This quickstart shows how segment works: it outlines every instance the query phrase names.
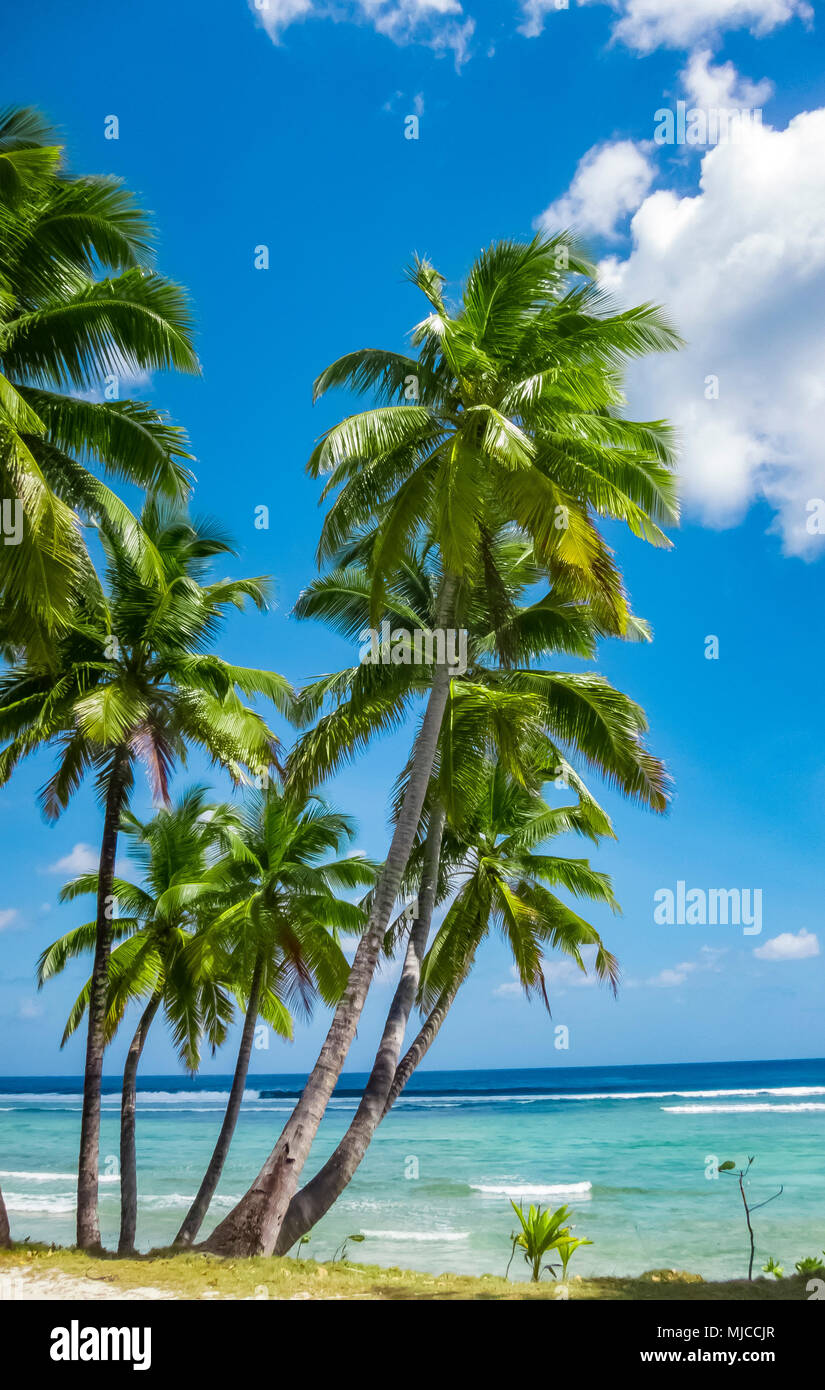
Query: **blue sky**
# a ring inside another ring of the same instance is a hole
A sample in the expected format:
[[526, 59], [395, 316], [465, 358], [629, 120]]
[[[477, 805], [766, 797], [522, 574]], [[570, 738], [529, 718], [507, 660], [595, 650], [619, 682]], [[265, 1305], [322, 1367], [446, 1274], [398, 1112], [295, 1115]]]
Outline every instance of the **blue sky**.
[[[218, 516], [239, 540], [238, 573], [272, 573], [279, 598], [274, 612], [231, 622], [224, 647], [231, 658], [273, 666], [296, 681], [352, 662], [348, 645], [318, 627], [289, 619], [292, 603], [313, 572], [318, 488], [303, 472], [312, 441], [346, 406], [339, 397], [311, 407], [311, 380], [329, 360], [360, 345], [400, 346], [422, 307], [401, 273], [413, 250], [430, 255], [455, 287], [482, 244], [569, 219], [588, 237], [618, 298], [664, 301], [690, 344], [684, 353], [636, 372], [628, 391], [634, 414], [673, 417], [683, 440], [685, 519], [668, 554], [611, 529], [637, 610], [655, 626], [652, 647], [605, 645], [597, 667], [647, 708], [653, 747], [667, 760], [677, 788], [671, 815], [658, 819], [605, 794], [619, 837], [594, 857], [613, 877], [625, 915], [593, 914], [625, 969], [619, 1001], [551, 966], [552, 1023], [514, 989], [504, 948], [491, 941], [430, 1058], [435, 1067], [582, 1065], [823, 1055], [821, 874], [825, 844], [825, 761], [822, 754], [823, 536], [810, 530], [811, 504], [825, 495], [825, 347], [821, 324], [825, 247], [823, 24], [801, 0], [612, 0], [556, 9], [555, 0], [364, 0], [328, 6], [309, 0], [270, 0], [268, 4], [144, 0], [138, 9], [46, 0], [34, 12], [18, 6], [4, 21], [5, 101], [41, 106], [64, 131], [75, 171], [118, 173], [157, 216], [160, 268], [190, 287], [198, 317], [203, 379], [156, 378], [144, 388], [188, 428], [198, 459], [197, 508]], [[0, 1074], [80, 1072], [82, 1041], [57, 1052], [62, 1023], [84, 974], [78, 968], [37, 995], [32, 964], [43, 946], [78, 920], [76, 907], [57, 907], [61, 860], [79, 865], [99, 834], [99, 811], [86, 791], [55, 827], [44, 827], [34, 801], [50, 760], [36, 759], [0, 795], [4, 871], [0, 908]], [[407, 735], [390, 738], [336, 780], [330, 794], [359, 819], [361, 847], [380, 858], [386, 847], [386, 793], [406, 754]], [[652, 895], [681, 881], [689, 887], [762, 889], [763, 923], [759, 937], [732, 926], [656, 926]], [[739, 142], [708, 147], [655, 145], [656, 113], [683, 98], [689, 107], [761, 108], [762, 124]], [[253, 1054], [254, 1071], [302, 1071], [311, 1064], [326, 1021], [320, 1017], [291, 1044]], [[351, 1055], [351, 1069], [367, 1066], [390, 986], [378, 981]], [[175, 1070], [172, 1046], [159, 1028], [144, 1054], [146, 1073]], [[569, 1051], [554, 1049], [554, 1024], [570, 1028]], [[254, 508], [270, 506], [270, 530], [254, 529]], [[109, 1071], [121, 1064], [128, 1028], [109, 1056]], [[118, 116], [119, 140], [103, 138], [107, 116]], [[231, 1047], [204, 1070], [231, 1070]], [[258, 245], [269, 247], [269, 270], [253, 267]], [[404, 138], [407, 116], [419, 116], [418, 140]], [[719, 660], [704, 657], [709, 635], [719, 637]]]

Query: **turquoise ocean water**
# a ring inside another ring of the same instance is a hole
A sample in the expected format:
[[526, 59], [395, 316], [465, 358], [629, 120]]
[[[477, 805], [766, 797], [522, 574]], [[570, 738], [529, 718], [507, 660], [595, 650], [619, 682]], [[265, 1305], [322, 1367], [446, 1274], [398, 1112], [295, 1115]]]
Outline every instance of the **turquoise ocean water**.
[[[740, 1198], [733, 1179], [707, 1176], [720, 1161], [756, 1156], [748, 1191], [754, 1205], [784, 1185], [783, 1195], [754, 1216], [759, 1265], [773, 1255], [789, 1270], [800, 1256], [825, 1250], [825, 1060], [660, 1066], [420, 1073], [382, 1126], [348, 1191], [313, 1233], [305, 1254], [326, 1260], [348, 1233], [365, 1234], [350, 1254], [360, 1261], [440, 1272], [503, 1273], [515, 1220], [508, 1199], [572, 1206], [576, 1233], [595, 1242], [576, 1254], [570, 1273], [635, 1274], [655, 1267], [677, 1267], [723, 1278], [746, 1274], [747, 1242]], [[80, 1081], [74, 1078], [0, 1078], [0, 1178], [15, 1238], [72, 1243], [74, 1226], [74, 1178], [80, 1118]], [[137, 1129], [140, 1192], [139, 1245], [143, 1249], [170, 1242], [199, 1184], [220, 1124], [230, 1078], [146, 1077], [140, 1081]], [[205, 1231], [242, 1194], [275, 1140], [304, 1078], [260, 1074], [250, 1080], [230, 1159]], [[107, 1081], [102, 1136], [101, 1216], [105, 1244], [115, 1245], [118, 1225], [118, 1081]], [[364, 1077], [344, 1076], [312, 1154], [312, 1168], [322, 1162], [350, 1120]], [[512, 1275], [523, 1278], [527, 1271], [514, 1262]]]

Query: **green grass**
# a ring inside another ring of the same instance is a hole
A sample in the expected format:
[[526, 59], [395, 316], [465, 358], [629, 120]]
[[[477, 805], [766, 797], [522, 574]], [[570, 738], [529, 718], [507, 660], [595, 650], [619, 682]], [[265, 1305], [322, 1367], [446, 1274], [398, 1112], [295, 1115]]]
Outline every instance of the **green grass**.
[[[160, 1251], [125, 1259], [107, 1254], [96, 1256], [69, 1249], [20, 1244], [0, 1253], [0, 1278], [12, 1268], [24, 1266], [44, 1278], [55, 1273], [104, 1282], [114, 1291], [150, 1286], [188, 1300], [209, 1297], [240, 1299], [289, 1298], [303, 1293], [315, 1298], [342, 1298], [356, 1300], [504, 1300], [553, 1299], [560, 1296], [558, 1285], [548, 1280], [536, 1285], [510, 1281], [489, 1274], [476, 1277], [447, 1274], [438, 1275], [344, 1262], [322, 1264], [314, 1261], [282, 1258], [224, 1259], [194, 1252], [178, 1253]], [[683, 1272], [655, 1271], [637, 1278], [570, 1279], [569, 1296], [573, 1300], [713, 1301], [805, 1301], [807, 1275], [777, 1280], [703, 1282], [700, 1276]]]

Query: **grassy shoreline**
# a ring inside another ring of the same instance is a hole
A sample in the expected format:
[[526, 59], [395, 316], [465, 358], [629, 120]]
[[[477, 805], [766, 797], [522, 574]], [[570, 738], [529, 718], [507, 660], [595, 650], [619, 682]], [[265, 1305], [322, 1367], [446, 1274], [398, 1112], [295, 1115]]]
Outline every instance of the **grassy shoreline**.
[[[330, 1263], [284, 1258], [225, 1259], [196, 1252], [159, 1251], [127, 1258], [106, 1254], [95, 1256], [70, 1248], [17, 1244], [0, 1253], [0, 1284], [10, 1281], [4, 1297], [26, 1297], [26, 1285], [55, 1277], [99, 1282], [106, 1287], [108, 1297], [148, 1288], [178, 1299], [284, 1299], [297, 1298], [367, 1300], [554, 1300], [561, 1296], [559, 1286], [550, 1280], [537, 1285], [509, 1282], [498, 1276], [433, 1275], [421, 1272], [342, 1262]], [[795, 1276], [780, 1280], [766, 1279], [704, 1282], [699, 1276], [681, 1271], [654, 1271], [636, 1278], [571, 1278], [567, 1296], [572, 1300], [659, 1301], [806, 1301], [807, 1276]]]

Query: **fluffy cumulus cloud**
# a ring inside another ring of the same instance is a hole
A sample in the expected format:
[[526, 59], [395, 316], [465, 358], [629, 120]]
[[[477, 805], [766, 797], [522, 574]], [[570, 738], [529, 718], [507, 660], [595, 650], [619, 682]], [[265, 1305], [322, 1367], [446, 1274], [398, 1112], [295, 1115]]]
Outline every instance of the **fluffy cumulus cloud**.
[[307, 18], [318, 8], [314, 0], [250, 0], [250, 8], [257, 14], [268, 31], [276, 38], [284, 28], [295, 22]]
[[76, 844], [69, 854], [49, 865], [48, 872], [56, 874], [78, 875], [89, 872], [95, 872], [99, 865], [99, 851], [95, 851], [90, 845], [81, 842]]
[[552, 12], [558, 13], [559, 11], [570, 7], [559, 3], [555, 0], [521, 0], [522, 21], [519, 27], [521, 33], [528, 37], [538, 37], [543, 31], [545, 18]]
[[[520, 19], [519, 32], [528, 37], [540, 36], [548, 20], [578, 5], [599, 5], [613, 10], [612, 36], [637, 52], [646, 53], [660, 47], [690, 50], [705, 43], [716, 43], [726, 30], [745, 29], [760, 37], [797, 18], [808, 24], [814, 14], [809, 0], [663, 0], [518, 0]], [[398, 44], [421, 43], [437, 51], [452, 51], [458, 67], [467, 59], [476, 21], [465, 12], [460, 0], [247, 0], [250, 7], [275, 42], [279, 42], [284, 31], [292, 25], [316, 17], [367, 23]]]
[[19, 915], [17, 909], [11, 908], [0, 909], [0, 932], [15, 925]]
[[772, 97], [774, 89], [772, 82], [767, 79], [756, 82], [740, 77], [731, 61], [713, 65], [711, 49], [701, 49], [692, 54], [681, 78], [687, 96], [697, 105], [704, 108], [759, 108]]
[[682, 491], [689, 512], [710, 525], [735, 525], [754, 501], [763, 498], [775, 512], [774, 528], [781, 533], [786, 553], [815, 558], [825, 547], [825, 329], [821, 308], [825, 287], [825, 109], [798, 115], [784, 131], [755, 126], [741, 142], [715, 145], [703, 156], [698, 193], [684, 197], [666, 189], [652, 192], [642, 202], [631, 223], [632, 247], [626, 258], [608, 257], [602, 264], [603, 281], [625, 305], [652, 300], [664, 305], [688, 344], [684, 351], [637, 365], [630, 376], [630, 408], [640, 418], [670, 418], [680, 431]]
[[[702, 946], [697, 960], [680, 962], [674, 968], [664, 968], [655, 976], [641, 983], [657, 988], [673, 988], [683, 985], [691, 976], [709, 971], [715, 972], [720, 969], [719, 960], [726, 952], [726, 948], [718, 948]], [[637, 982], [628, 981], [629, 984]]]
[[[807, 0], [670, 0], [577, 0], [580, 5], [609, 5], [616, 15], [612, 30], [614, 37], [639, 52], [646, 53], [660, 47], [689, 49], [702, 42], [715, 39], [725, 31], [745, 28], [757, 37], [765, 35], [796, 17], [809, 23], [814, 13]], [[572, 7], [576, 0], [560, 4], [555, 0], [521, 0], [522, 17], [521, 32], [530, 37], [540, 35], [548, 16]]]
[[465, 17], [459, 0], [350, 0], [343, 5], [330, 3], [326, 0], [249, 0], [250, 6], [274, 41], [278, 42], [285, 29], [296, 22], [312, 18], [328, 17], [369, 23], [379, 32], [399, 44], [414, 42], [421, 43], [437, 51], [451, 50], [458, 66], [465, 61], [475, 25], [471, 18]]
[[[566, 958], [550, 958], [545, 960], [543, 967], [544, 979], [549, 994], [556, 994], [570, 988], [594, 987], [599, 981], [594, 969], [597, 947], [583, 947], [581, 954], [585, 968], [583, 972], [574, 961]], [[510, 969], [510, 979], [496, 986], [493, 991], [494, 996], [504, 998], [519, 996], [524, 997], [524, 988], [520, 981], [517, 968], [513, 965]]]
[[693, 968], [691, 963], [685, 962], [673, 968], [665, 968], [647, 982], [653, 987], [662, 988], [676, 987], [684, 983]]
[[654, 167], [641, 146], [627, 140], [594, 147], [580, 161], [569, 189], [566, 194], [547, 208], [537, 220], [536, 226], [551, 233], [563, 228], [572, 228], [585, 235], [613, 236], [620, 221], [637, 208], [653, 182]]
[[757, 958], [771, 962], [803, 960], [818, 956], [820, 951], [817, 935], [803, 929], [796, 933], [783, 933], [769, 940], [753, 951]]

